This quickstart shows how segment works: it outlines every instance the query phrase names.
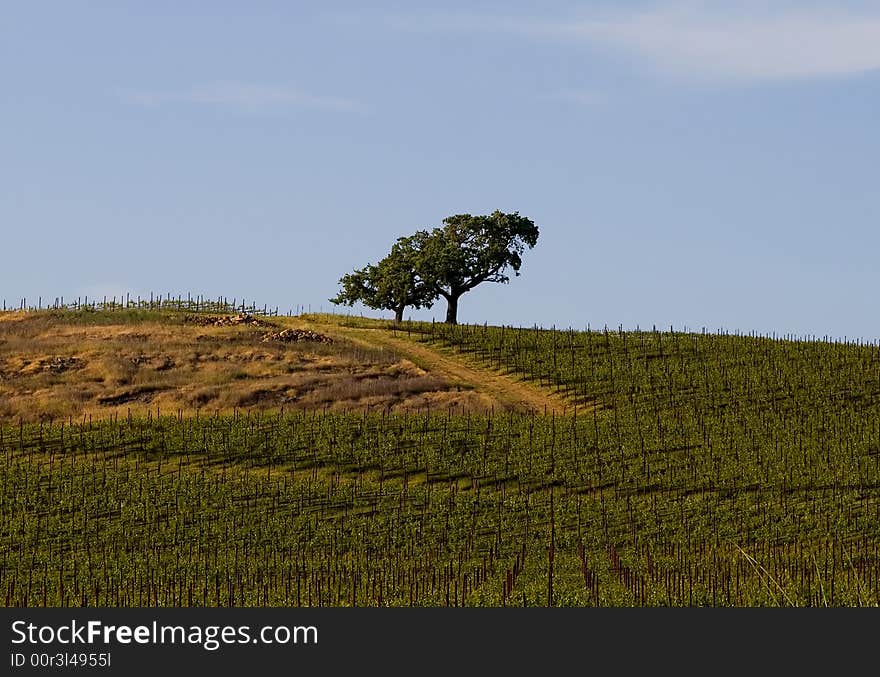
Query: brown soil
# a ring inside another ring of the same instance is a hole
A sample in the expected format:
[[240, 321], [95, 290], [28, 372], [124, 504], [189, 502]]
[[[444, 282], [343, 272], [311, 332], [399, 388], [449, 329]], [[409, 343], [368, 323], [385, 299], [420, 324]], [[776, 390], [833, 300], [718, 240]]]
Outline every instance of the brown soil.
[[567, 399], [555, 392], [521, 380], [517, 380], [505, 373], [489, 369], [466, 356], [443, 348], [430, 346], [405, 337], [402, 332], [394, 332], [379, 328], [356, 328], [309, 322], [326, 334], [336, 334], [365, 345], [386, 346], [405, 356], [428, 372], [451, 383], [475, 391], [488, 406], [499, 410], [510, 409], [540, 413], [550, 413], [563, 414], [574, 406]]
[[247, 319], [220, 323], [178, 320], [109, 323], [81, 324], [82, 318], [64, 318], [45, 313], [0, 313], [0, 423], [118, 414], [156, 412], [230, 412], [237, 409], [387, 410], [392, 411], [432, 410], [481, 411], [500, 406], [497, 400], [472, 387], [472, 378], [450, 377], [450, 368], [441, 373], [425, 359], [418, 358], [428, 369], [407, 356], [393, 347], [393, 341], [355, 341], [342, 334], [318, 332], [293, 318], [274, 318], [275, 331], [260, 330]]
[[245, 316], [170, 319], [166, 322], [155, 321], [84, 324], [81, 319], [58, 317], [43, 313], [0, 313], [0, 421], [40, 420], [153, 410], [192, 413], [200, 409], [213, 413], [244, 409], [386, 410], [391, 411], [433, 410], [467, 412], [511, 410], [563, 414], [574, 406], [560, 394], [488, 367], [449, 348], [429, 345], [384, 327], [348, 327], [328, 316], [272, 318], [272, 331], [266, 331], [267, 321]]

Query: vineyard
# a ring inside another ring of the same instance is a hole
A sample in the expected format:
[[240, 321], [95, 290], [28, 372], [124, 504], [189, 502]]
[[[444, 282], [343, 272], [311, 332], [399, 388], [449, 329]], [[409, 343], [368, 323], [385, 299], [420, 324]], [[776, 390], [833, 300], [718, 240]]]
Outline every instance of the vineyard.
[[2, 312], [19, 310], [30, 312], [46, 310], [60, 311], [118, 313], [122, 311], [179, 311], [229, 313], [258, 313], [264, 316], [278, 316], [278, 309], [270, 310], [265, 304], [261, 310], [255, 302], [248, 304], [243, 298], [240, 302], [235, 298], [221, 297], [210, 299], [200, 295], [187, 294], [186, 299], [181, 295], [174, 297], [169, 293], [164, 295], [153, 292], [149, 298], [127, 294], [123, 297], [105, 296], [100, 299], [83, 296], [65, 301], [63, 295], [44, 302], [43, 297], [38, 297], [36, 304], [26, 298], [21, 298], [16, 305], [2, 301]]
[[880, 354], [877, 345], [702, 333], [578, 331], [411, 324], [399, 336], [560, 392], [572, 403], [564, 415], [511, 411], [458, 414], [451, 409], [404, 412], [300, 410], [244, 411], [229, 415], [118, 415], [27, 424], [9, 421], [0, 428], [0, 558], [0, 596], [7, 606], [874, 606], [880, 603]]

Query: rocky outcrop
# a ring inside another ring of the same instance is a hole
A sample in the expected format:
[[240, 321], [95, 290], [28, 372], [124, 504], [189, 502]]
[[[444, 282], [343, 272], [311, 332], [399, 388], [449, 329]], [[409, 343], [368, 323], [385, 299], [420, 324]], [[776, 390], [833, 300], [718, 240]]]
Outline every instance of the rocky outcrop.
[[310, 342], [331, 344], [334, 341], [328, 336], [309, 330], [303, 329], [286, 329], [279, 332], [268, 332], [262, 337], [262, 342]]
[[276, 326], [272, 323], [249, 314], [245, 313], [232, 316], [223, 316], [201, 315], [189, 314], [184, 316], [184, 322], [204, 326], [214, 326], [219, 327], [230, 326], [247, 325], [259, 327], [267, 327]]

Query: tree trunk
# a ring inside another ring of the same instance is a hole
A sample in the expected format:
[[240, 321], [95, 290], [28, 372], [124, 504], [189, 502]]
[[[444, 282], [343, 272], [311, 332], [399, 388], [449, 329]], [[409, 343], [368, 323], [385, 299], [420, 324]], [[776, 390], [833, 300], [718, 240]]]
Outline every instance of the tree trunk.
[[403, 320], [403, 315], [405, 306], [400, 306], [395, 309], [395, 324], [400, 324]]
[[447, 306], [446, 323], [455, 325], [457, 322], [457, 312], [459, 296], [449, 296], [447, 299]]

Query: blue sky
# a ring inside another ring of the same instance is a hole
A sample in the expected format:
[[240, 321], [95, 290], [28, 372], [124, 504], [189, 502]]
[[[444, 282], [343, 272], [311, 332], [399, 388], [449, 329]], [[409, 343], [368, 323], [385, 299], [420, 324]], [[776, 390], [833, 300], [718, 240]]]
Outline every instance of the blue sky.
[[[880, 4], [863, 2], [659, 2], [227, 3], [21, 2], [0, 8], [0, 299], [164, 292], [245, 297], [286, 310], [301, 305], [328, 311], [340, 275], [382, 257], [396, 237], [439, 225], [448, 214], [518, 210], [542, 230], [537, 247], [525, 255], [522, 275], [507, 285], [482, 285], [461, 299], [460, 321], [552, 326], [662, 326], [879, 338], [880, 198], [877, 183], [880, 148]], [[445, 317], [444, 301], [414, 318]]]

